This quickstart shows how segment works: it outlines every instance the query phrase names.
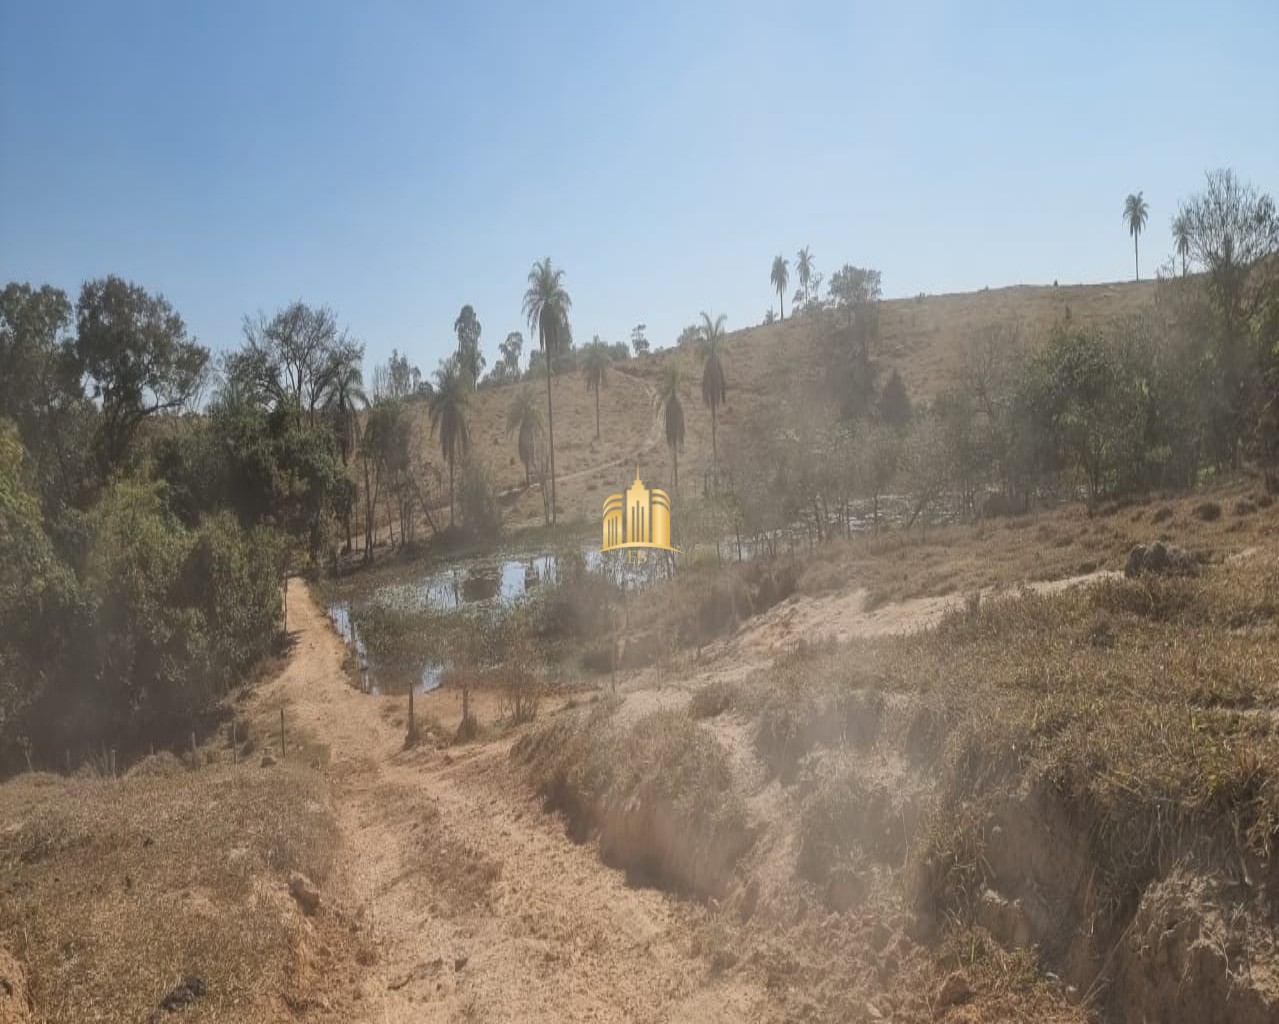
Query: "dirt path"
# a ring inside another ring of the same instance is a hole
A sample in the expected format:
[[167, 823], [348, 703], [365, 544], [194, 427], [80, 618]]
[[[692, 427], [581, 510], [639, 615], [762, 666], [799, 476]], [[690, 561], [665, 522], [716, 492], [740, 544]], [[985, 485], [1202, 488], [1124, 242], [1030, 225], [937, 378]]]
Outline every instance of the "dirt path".
[[[402, 751], [404, 701], [360, 694], [349, 686], [341, 670], [342, 643], [301, 582], [290, 581], [290, 627], [298, 641], [285, 671], [255, 698], [264, 703], [284, 702], [287, 717], [331, 749], [329, 776], [343, 843], [326, 897], [336, 902], [352, 919], [370, 925], [378, 957], [357, 973], [354, 1019], [373, 1022], [471, 1020], [701, 1021], [759, 1019], [763, 994], [736, 982], [714, 981], [691, 946], [694, 908], [654, 891], [629, 887], [621, 874], [602, 865], [593, 847], [572, 844], [557, 817], [546, 814], [509, 765], [509, 740], [451, 749]], [[425, 697], [420, 711], [441, 712]]]

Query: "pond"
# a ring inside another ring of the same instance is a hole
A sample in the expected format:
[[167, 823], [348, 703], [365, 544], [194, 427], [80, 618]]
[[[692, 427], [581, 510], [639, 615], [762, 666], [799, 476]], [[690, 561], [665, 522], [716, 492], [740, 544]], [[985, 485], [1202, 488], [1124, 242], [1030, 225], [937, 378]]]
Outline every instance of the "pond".
[[[517, 604], [541, 587], [555, 584], [561, 555], [542, 551], [531, 553], [484, 556], [407, 567], [389, 578], [357, 590], [330, 602], [327, 613], [351, 651], [358, 666], [362, 689], [372, 693], [406, 694], [411, 686], [418, 694], [437, 689], [449, 666], [442, 658], [418, 657], [403, 665], [372, 657], [359, 631], [359, 619], [374, 608], [406, 612], [465, 614], [474, 609]], [[779, 531], [765, 542], [758, 538], [726, 538], [718, 543], [718, 560], [726, 563], [795, 548], [802, 548], [812, 535], [803, 527], [797, 526], [788, 531]], [[905, 497], [889, 495], [879, 500], [880, 525], [901, 525], [910, 518], [910, 502]], [[873, 530], [872, 503], [861, 500], [848, 508], [848, 528], [853, 534]], [[593, 542], [570, 549], [568, 555], [590, 570], [600, 567], [603, 557]], [[927, 518], [930, 523], [947, 522], [953, 517], [946, 510], [935, 510]], [[831, 533], [839, 534], [844, 525], [831, 519]], [[703, 545], [704, 550], [715, 551], [715, 545]]]
[[[359, 633], [359, 614], [373, 606], [406, 611], [462, 612], [471, 607], [514, 604], [524, 599], [538, 587], [555, 583], [558, 555], [545, 552], [511, 557], [484, 557], [424, 567], [416, 574], [379, 585], [370, 591], [330, 601], [326, 612], [354, 657], [359, 668], [362, 690], [377, 694], [404, 694], [411, 686], [418, 694], [437, 689], [449, 666], [445, 660], [430, 658], [408, 667], [376, 662]], [[601, 557], [594, 547], [582, 546], [582, 559], [588, 567], [596, 566]]]

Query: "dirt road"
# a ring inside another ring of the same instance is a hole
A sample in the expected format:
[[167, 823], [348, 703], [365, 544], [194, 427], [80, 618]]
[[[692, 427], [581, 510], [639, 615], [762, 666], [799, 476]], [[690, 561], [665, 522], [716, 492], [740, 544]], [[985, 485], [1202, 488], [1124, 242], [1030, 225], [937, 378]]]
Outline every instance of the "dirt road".
[[[715, 981], [693, 947], [695, 908], [652, 890], [629, 887], [622, 874], [601, 864], [594, 848], [570, 842], [558, 817], [545, 813], [510, 766], [507, 740], [443, 750], [402, 751], [404, 700], [359, 694], [349, 686], [341, 670], [343, 645], [300, 581], [290, 582], [290, 626], [298, 640], [286, 669], [255, 698], [268, 703], [284, 702], [288, 718], [331, 749], [328, 772], [343, 844], [325, 897], [371, 930], [376, 958], [357, 972], [353, 1019], [381, 1022], [467, 1020], [693, 1021], [759, 1019], [763, 994], [737, 982]], [[448, 713], [427, 698], [418, 701], [419, 713]]]

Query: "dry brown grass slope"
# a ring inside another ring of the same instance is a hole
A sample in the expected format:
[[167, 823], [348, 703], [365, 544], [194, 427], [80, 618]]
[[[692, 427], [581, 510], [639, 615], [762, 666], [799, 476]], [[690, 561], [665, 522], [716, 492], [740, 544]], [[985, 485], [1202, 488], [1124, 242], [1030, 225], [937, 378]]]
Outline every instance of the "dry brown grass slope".
[[[1241, 481], [1205, 495], [1114, 509], [1091, 518], [1075, 507], [996, 524], [856, 540], [818, 550], [794, 595], [698, 650], [623, 678], [620, 697], [555, 721], [516, 748], [535, 782], [580, 835], [598, 835], [600, 852], [666, 886], [715, 895], [702, 938], [727, 978], [761, 980], [788, 1019], [1271, 1021], [1279, 1014], [1279, 918], [1273, 898], [1279, 830], [1279, 509], [1253, 482]], [[1123, 561], [1134, 540], [1182, 544], [1201, 568], [1192, 576], [1123, 578]], [[658, 605], [690, 609], [711, 596], [704, 577], [670, 583]], [[735, 864], [723, 856], [727, 840], [746, 835], [748, 846]], [[654, 733], [689, 738], [678, 744], [636, 743]], [[1074, 571], [1116, 569], [1065, 585]], [[639, 823], [666, 821], [681, 827], [649, 828], [635, 840]]]
[[[680, 461], [683, 487], [697, 486], [711, 459], [710, 417], [699, 395], [701, 366], [695, 351], [672, 348], [616, 364], [601, 398], [601, 437], [595, 440], [595, 404], [579, 373], [557, 376], [554, 391], [558, 501], [564, 515], [596, 521], [604, 496], [628, 483], [636, 460], [649, 483], [670, 487], [671, 460], [653, 408], [653, 393], [667, 362], [678, 361], [685, 371], [684, 400], [687, 435]], [[931, 396], [956, 380], [965, 343], [995, 326], [1011, 327], [1032, 344], [1064, 320], [1080, 326], [1100, 326], [1139, 312], [1154, 301], [1156, 283], [1146, 281], [1067, 286], [1018, 286], [974, 292], [887, 300], [882, 304], [880, 355], [886, 369], [899, 369], [912, 396]], [[728, 334], [723, 350], [729, 385], [728, 403], [720, 412], [720, 444], [725, 445], [768, 404], [784, 399], [792, 387], [821, 377], [818, 341], [822, 317], [798, 316], [779, 323], [744, 328]], [[472, 399], [470, 421], [474, 452], [485, 462], [500, 490], [522, 486], [525, 476], [504, 420], [518, 389], [530, 386], [544, 404], [545, 382], [540, 380], [479, 390]], [[542, 515], [541, 497], [530, 491], [506, 514], [513, 523], [536, 522]], [[417, 407], [418, 442], [439, 462], [438, 446], [430, 436], [424, 407]]]

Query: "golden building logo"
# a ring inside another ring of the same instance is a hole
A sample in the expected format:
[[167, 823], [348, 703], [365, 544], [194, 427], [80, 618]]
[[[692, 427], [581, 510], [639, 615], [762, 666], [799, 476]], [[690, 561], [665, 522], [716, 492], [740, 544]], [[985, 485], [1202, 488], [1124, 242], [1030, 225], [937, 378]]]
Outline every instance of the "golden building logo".
[[641, 481], [637, 464], [635, 480], [625, 493], [614, 493], [604, 501], [602, 552], [626, 551], [629, 558], [642, 560], [649, 549], [678, 553], [678, 549], [671, 546], [671, 507], [669, 494], [662, 489], [645, 487]]

